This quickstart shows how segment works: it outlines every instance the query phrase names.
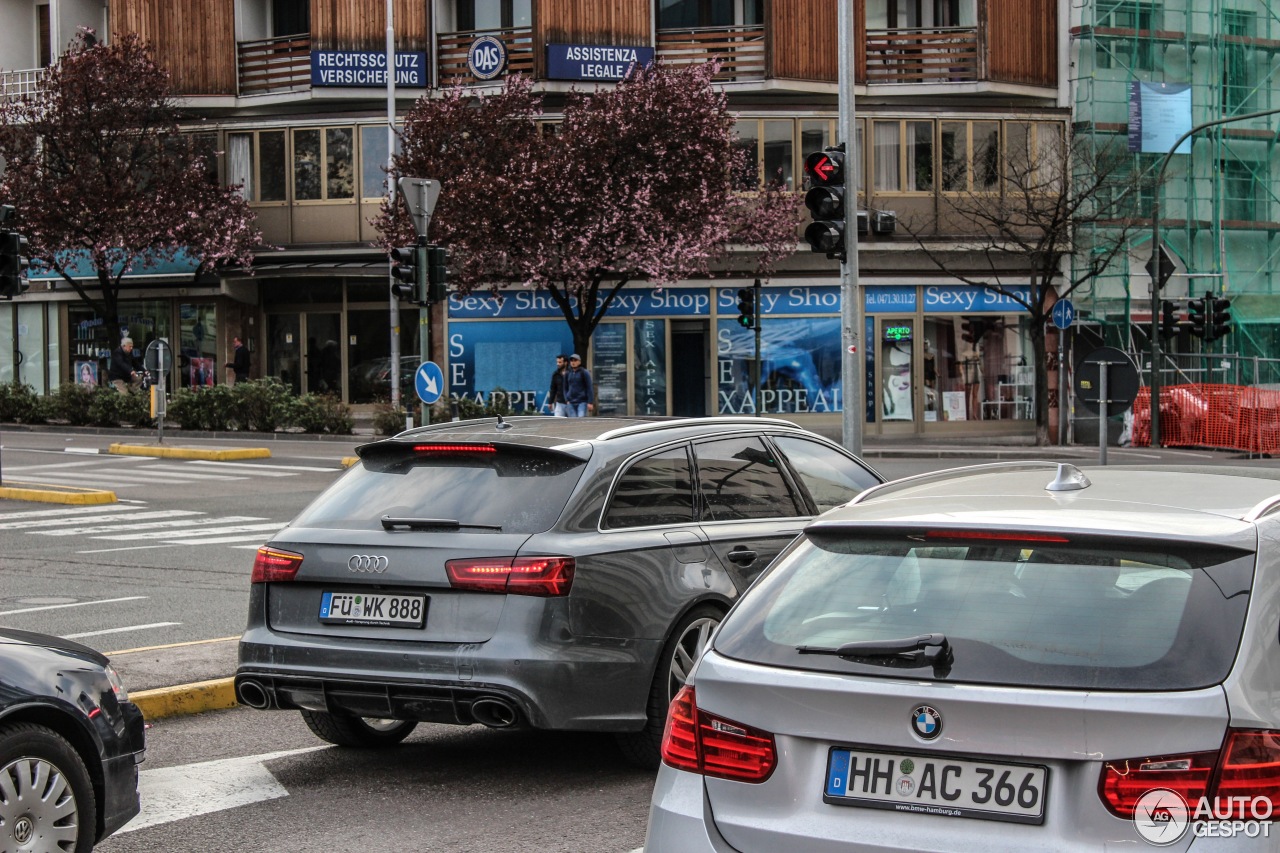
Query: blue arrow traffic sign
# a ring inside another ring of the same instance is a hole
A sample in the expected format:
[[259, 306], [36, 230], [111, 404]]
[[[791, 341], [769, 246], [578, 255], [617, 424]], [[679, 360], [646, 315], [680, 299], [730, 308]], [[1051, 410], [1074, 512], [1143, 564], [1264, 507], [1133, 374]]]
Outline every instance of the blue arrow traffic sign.
[[434, 404], [442, 395], [444, 387], [444, 378], [442, 369], [435, 363], [431, 361], [425, 361], [415, 371], [415, 388], [418, 396], [423, 403], [429, 405]]
[[1063, 330], [1070, 328], [1074, 322], [1075, 316], [1075, 310], [1072, 302], [1068, 299], [1061, 299], [1053, 305], [1051, 315], [1052, 321], [1057, 328]]

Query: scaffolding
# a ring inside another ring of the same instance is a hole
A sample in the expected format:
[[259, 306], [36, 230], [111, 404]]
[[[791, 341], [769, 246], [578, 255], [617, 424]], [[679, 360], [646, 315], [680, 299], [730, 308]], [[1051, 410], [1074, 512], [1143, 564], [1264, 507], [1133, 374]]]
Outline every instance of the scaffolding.
[[[1126, 147], [1132, 83], [1190, 84], [1193, 123], [1280, 108], [1280, 5], [1271, 0], [1071, 0], [1074, 131], [1095, 155], [1112, 146]], [[1173, 276], [1161, 296], [1182, 303], [1211, 293], [1231, 300], [1234, 329], [1227, 337], [1206, 345], [1184, 331], [1161, 347], [1175, 354], [1216, 353], [1265, 358], [1280, 353], [1280, 196], [1277, 133], [1280, 115], [1207, 129], [1193, 137], [1191, 153], [1173, 156], [1161, 193], [1161, 227], [1166, 246], [1177, 256], [1185, 273]], [[1150, 279], [1143, 265], [1151, 254], [1150, 228], [1139, 229], [1130, 242], [1127, 264], [1123, 255], [1104, 276], [1082, 287], [1072, 297], [1081, 316], [1096, 324], [1104, 342], [1141, 354], [1149, 349]], [[1131, 170], [1147, 177], [1130, 213], [1134, 218], [1150, 220], [1153, 187], [1150, 182], [1163, 154], [1128, 154]], [[1105, 234], [1089, 234], [1088, 239], [1105, 239]]]

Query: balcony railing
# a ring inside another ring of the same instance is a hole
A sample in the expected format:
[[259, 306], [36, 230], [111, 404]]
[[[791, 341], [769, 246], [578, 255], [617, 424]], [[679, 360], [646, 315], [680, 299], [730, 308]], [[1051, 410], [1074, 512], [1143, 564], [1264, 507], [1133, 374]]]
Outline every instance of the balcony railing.
[[311, 85], [310, 59], [311, 41], [308, 33], [261, 40], [238, 42], [238, 74], [240, 95], [252, 95], [306, 88]]
[[0, 71], [0, 98], [5, 100], [16, 99], [35, 93], [42, 85], [48, 69], [38, 68], [24, 70]]
[[733, 26], [658, 30], [655, 54], [659, 61], [670, 64], [699, 64], [718, 59], [720, 68], [715, 79], [723, 81], [757, 80], [765, 77], [765, 29], [763, 25]]
[[437, 66], [439, 85], [446, 86], [457, 80], [464, 82], [475, 82], [471, 77], [467, 61], [469, 48], [478, 36], [493, 35], [503, 42], [507, 53], [506, 74], [520, 73], [530, 77], [533, 73], [534, 61], [532, 27], [490, 30], [466, 31], [439, 34], [437, 38]]
[[980, 77], [978, 32], [976, 28], [949, 28], [874, 30], [867, 31], [866, 58], [866, 83], [871, 84], [958, 82], [976, 82]]

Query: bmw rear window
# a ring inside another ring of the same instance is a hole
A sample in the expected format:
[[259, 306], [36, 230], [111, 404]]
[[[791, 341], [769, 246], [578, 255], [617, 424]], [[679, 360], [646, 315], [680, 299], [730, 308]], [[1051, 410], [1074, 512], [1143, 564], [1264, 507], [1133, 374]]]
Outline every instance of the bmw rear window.
[[586, 465], [582, 458], [530, 448], [482, 445], [476, 448], [414, 450], [412, 446], [372, 452], [304, 510], [293, 525], [297, 527], [352, 529], [382, 529], [382, 518], [448, 519], [459, 523], [463, 532], [483, 533], [487, 529], [529, 534], [548, 530], [557, 521]]
[[[1164, 542], [1082, 540], [1066, 537], [970, 539], [966, 533], [934, 532], [869, 537], [822, 532], [798, 544], [762, 576], [722, 625], [715, 642], [717, 650], [732, 658], [793, 668], [900, 678], [1089, 690], [1189, 690], [1220, 683], [1229, 672], [1240, 642], [1253, 574], [1254, 554], [1237, 550]], [[898, 653], [894, 643], [929, 636], [933, 639]]]

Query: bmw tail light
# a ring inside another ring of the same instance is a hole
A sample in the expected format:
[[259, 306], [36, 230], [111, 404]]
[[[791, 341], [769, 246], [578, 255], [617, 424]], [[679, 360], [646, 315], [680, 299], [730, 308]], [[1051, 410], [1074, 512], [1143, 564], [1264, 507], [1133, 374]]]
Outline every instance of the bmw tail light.
[[1137, 801], [1147, 792], [1156, 788], [1165, 788], [1180, 794], [1193, 811], [1203, 796], [1210, 799], [1218, 818], [1232, 813], [1237, 819], [1244, 803], [1259, 798], [1270, 799], [1272, 810], [1280, 810], [1280, 731], [1229, 729], [1220, 751], [1192, 753], [1183, 755], [1107, 762], [1103, 768], [1099, 788], [1100, 797], [1111, 813], [1122, 818], [1132, 817]]
[[772, 734], [707, 713], [697, 707], [695, 689], [686, 685], [679, 692], [671, 704], [661, 746], [662, 761], [673, 767], [707, 776], [758, 784], [768, 779], [777, 763], [776, 743]]
[[258, 549], [252, 569], [251, 583], [260, 583], [293, 581], [303, 561], [303, 555], [264, 546]]
[[453, 589], [547, 597], [568, 596], [574, 575], [575, 561], [572, 557], [554, 556], [535, 557], [502, 557], [450, 560], [446, 562], [446, 571]]

